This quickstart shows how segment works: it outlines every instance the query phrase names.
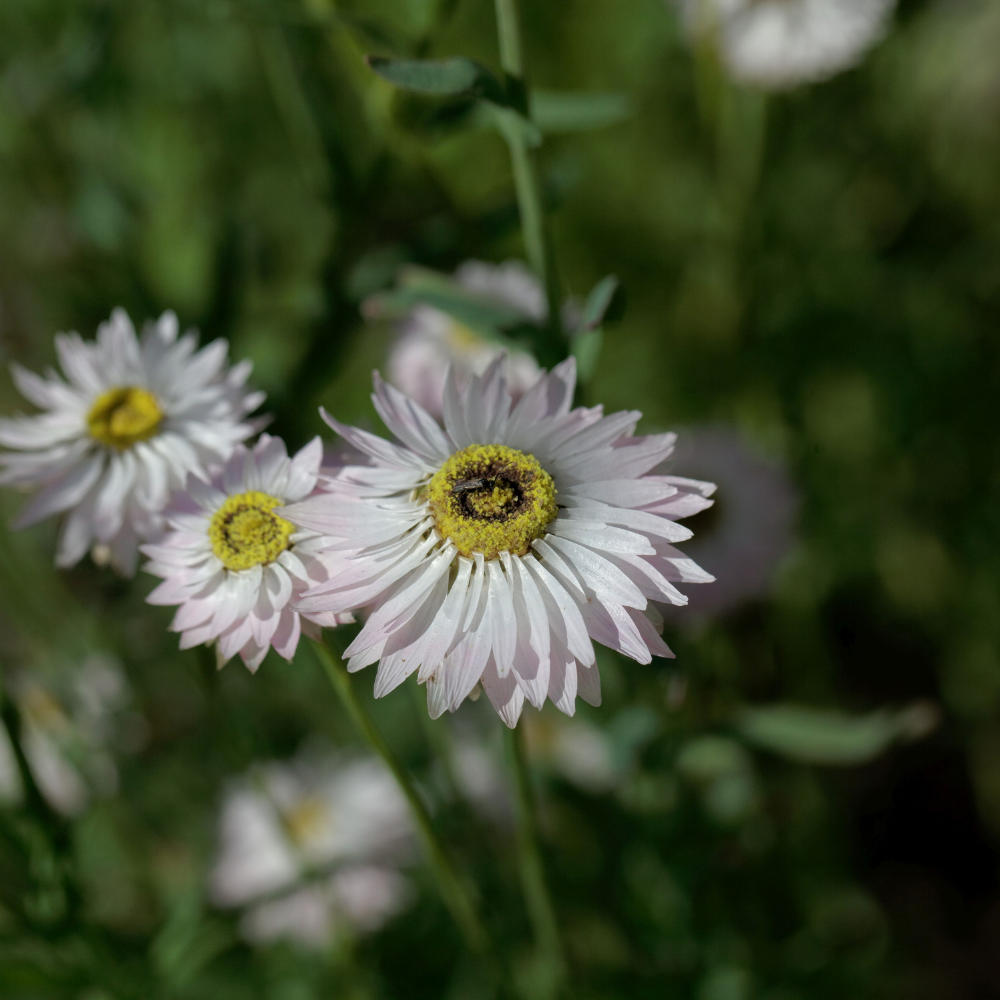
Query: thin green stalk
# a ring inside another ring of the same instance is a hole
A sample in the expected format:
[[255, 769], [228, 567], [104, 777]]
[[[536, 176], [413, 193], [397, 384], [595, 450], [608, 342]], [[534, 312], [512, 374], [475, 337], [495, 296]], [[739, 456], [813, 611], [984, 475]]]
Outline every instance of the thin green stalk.
[[508, 749], [515, 780], [519, 873], [538, 952], [540, 969], [547, 996], [556, 996], [566, 973], [556, 915], [544, 872], [535, 817], [535, 802], [524, 747], [523, 729], [516, 728], [507, 732]]
[[[548, 303], [550, 332], [561, 337], [561, 294], [553, 258], [552, 245], [545, 218], [536, 149], [530, 145], [527, 131], [514, 120], [504, 125], [501, 118], [501, 127], [510, 152], [523, 238], [528, 261], [542, 282]], [[529, 105], [529, 93], [525, 75], [516, 0], [495, 0], [501, 66], [505, 74], [508, 90], [519, 97], [520, 111], [527, 116]]]
[[314, 648], [345, 710], [372, 748], [384, 761], [391, 771], [408, 802], [419, 834], [436, 877], [442, 897], [460, 930], [470, 950], [483, 957], [492, 957], [491, 943], [462, 880], [453, 867], [432, 825], [428, 811], [417, 791], [411, 777], [386, 742], [354, 692], [350, 677], [341, 659], [323, 640], [313, 642]]

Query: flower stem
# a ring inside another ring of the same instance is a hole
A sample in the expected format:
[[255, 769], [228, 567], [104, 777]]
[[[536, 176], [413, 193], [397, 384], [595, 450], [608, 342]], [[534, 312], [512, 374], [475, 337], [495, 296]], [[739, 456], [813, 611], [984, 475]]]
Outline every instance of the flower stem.
[[[561, 294], [554, 264], [552, 246], [545, 217], [536, 150], [529, 140], [529, 132], [509, 119], [507, 126], [500, 126], [510, 152], [523, 239], [528, 260], [544, 286], [548, 307], [549, 332], [562, 340], [561, 315]], [[495, 0], [501, 66], [505, 74], [507, 87], [525, 118], [529, 115], [529, 93], [524, 72], [522, 48], [516, 0]]]
[[515, 779], [519, 873], [538, 952], [540, 980], [544, 980], [544, 996], [556, 996], [566, 973], [555, 911], [545, 877], [535, 819], [535, 802], [525, 753], [523, 727], [507, 730], [508, 749]]
[[323, 640], [313, 642], [314, 648], [344, 708], [374, 751], [381, 757], [391, 771], [408, 802], [419, 834], [438, 883], [439, 890], [470, 951], [487, 958], [492, 957], [492, 947], [485, 929], [474, 907], [465, 884], [453, 867], [432, 825], [429, 813], [414, 784], [412, 778], [378, 731], [373, 720], [354, 692], [350, 677], [340, 657]]

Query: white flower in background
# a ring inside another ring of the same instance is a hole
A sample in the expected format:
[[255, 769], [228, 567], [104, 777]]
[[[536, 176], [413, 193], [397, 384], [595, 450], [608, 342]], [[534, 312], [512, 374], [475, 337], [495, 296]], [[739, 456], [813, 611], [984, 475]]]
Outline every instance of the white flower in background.
[[[400, 324], [399, 336], [388, 358], [388, 380], [435, 416], [441, 417], [445, 375], [449, 363], [454, 366], [461, 382], [473, 374], [480, 375], [504, 349], [500, 344], [490, 341], [442, 311], [429, 305], [419, 305]], [[510, 260], [499, 266], [470, 259], [455, 271], [454, 280], [462, 288], [491, 302], [520, 311], [528, 322], [543, 323], [547, 314], [547, 303], [541, 286], [534, 274], [520, 261]], [[505, 374], [512, 394], [517, 398], [536, 382], [542, 372], [529, 352], [508, 351]]]
[[287, 937], [316, 948], [329, 943], [345, 924], [359, 931], [375, 931], [407, 905], [414, 893], [408, 880], [397, 870], [413, 853], [413, 833], [407, 805], [390, 773], [375, 759], [343, 761], [302, 757], [289, 764], [271, 764], [254, 771], [228, 791], [221, 812], [219, 853], [209, 881], [213, 903], [224, 908], [246, 907], [241, 926], [246, 938], [261, 943]]
[[330, 578], [306, 594], [297, 607], [308, 613], [339, 614], [366, 607], [367, 623], [347, 650], [351, 672], [379, 661], [374, 692], [381, 698], [414, 672], [427, 685], [430, 716], [456, 709], [479, 681], [508, 726], [516, 725], [525, 697], [539, 709], [547, 696], [566, 714], [573, 714], [577, 694], [594, 705], [601, 701], [593, 638], [641, 662], [672, 654], [659, 636], [662, 618], [649, 602], [687, 603], [674, 582], [705, 582], [712, 578], [673, 546], [692, 534], [673, 520], [707, 507], [711, 484], [646, 474], [673, 451], [674, 435], [632, 436], [640, 416], [636, 410], [604, 417], [602, 407], [570, 409], [576, 377], [572, 358], [545, 375], [512, 407], [499, 357], [459, 394], [452, 369], [445, 384], [443, 431], [424, 409], [375, 375], [374, 406], [400, 444], [340, 424], [323, 413], [330, 426], [371, 458], [372, 466], [346, 466], [312, 498], [286, 508], [285, 515], [298, 525], [330, 536], [324, 555]]
[[164, 580], [146, 599], [154, 605], [180, 605], [170, 628], [181, 633], [180, 647], [185, 648], [216, 642], [220, 665], [238, 653], [250, 671], [256, 671], [270, 647], [287, 660], [292, 659], [303, 631], [318, 639], [321, 626], [354, 620], [347, 615], [300, 615], [292, 606], [302, 592], [327, 580], [326, 570], [316, 553], [329, 542], [310, 530], [297, 530], [280, 512], [285, 504], [307, 498], [316, 487], [324, 447], [318, 437], [289, 460], [283, 440], [263, 434], [252, 451], [238, 444], [226, 464], [208, 484], [191, 476], [186, 493], [165, 514], [171, 530], [159, 543], [142, 546], [142, 551], [152, 560], [143, 568]]
[[783, 464], [756, 453], [735, 430], [724, 426], [696, 428], [685, 431], [670, 465], [711, 479], [719, 484], [718, 501], [686, 551], [718, 579], [716, 585], [693, 592], [688, 610], [697, 616], [716, 617], [753, 600], [767, 597], [781, 564], [792, 549], [799, 497]]
[[[14, 678], [10, 691], [17, 703], [22, 719], [21, 745], [36, 785], [52, 807], [64, 815], [75, 816], [83, 813], [94, 795], [105, 797], [115, 794], [118, 787], [118, 770], [109, 748], [130, 698], [127, 683], [119, 665], [112, 657], [93, 653], [76, 670], [72, 692], [59, 697], [35, 677], [23, 675]], [[9, 733], [0, 724], [0, 799], [18, 800], [23, 793]]]
[[546, 760], [571, 783], [588, 792], [598, 794], [609, 791], [619, 783], [621, 775], [614, 756], [612, 743], [605, 731], [583, 719], [553, 721], [546, 731], [531, 733], [531, 754]]
[[690, 31], [696, 39], [712, 39], [727, 70], [736, 80], [766, 89], [786, 89], [799, 84], [824, 80], [859, 63], [868, 50], [884, 36], [896, 0], [683, 0], [683, 11]]
[[202, 477], [210, 465], [225, 460], [236, 444], [254, 433], [254, 425], [245, 418], [263, 402], [263, 394], [244, 389], [251, 367], [248, 361], [228, 368], [226, 341], [217, 340], [198, 351], [193, 331], [179, 338], [177, 317], [170, 311], [145, 327], [139, 339], [125, 311], [117, 308], [92, 342], [84, 342], [77, 333], [56, 335], [56, 348], [65, 379], [50, 369], [43, 378], [15, 365], [12, 374], [21, 393], [45, 413], [0, 421], [0, 444], [16, 451], [0, 455], [0, 483], [37, 491], [19, 517], [16, 527], [26, 527], [58, 514], [65, 514], [55, 562], [61, 567], [73, 566], [92, 548], [97, 561], [109, 561], [124, 574], [134, 574], [138, 542], [155, 536], [162, 527], [161, 514], [172, 490], [182, 487], [189, 473]]

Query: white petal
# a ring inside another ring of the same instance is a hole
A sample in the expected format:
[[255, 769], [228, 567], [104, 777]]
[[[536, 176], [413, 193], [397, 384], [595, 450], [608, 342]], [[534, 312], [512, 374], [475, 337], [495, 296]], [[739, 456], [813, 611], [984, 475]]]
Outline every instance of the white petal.
[[452, 451], [449, 440], [436, 422], [420, 405], [383, 381], [376, 371], [374, 378], [373, 404], [388, 429], [414, 452], [439, 465], [448, 458]]
[[85, 459], [60, 478], [37, 493], [24, 508], [15, 521], [14, 528], [24, 528], [39, 522], [52, 515], [66, 510], [78, 504], [99, 479], [104, 466], [104, 455], [100, 452], [96, 452]]
[[509, 674], [504, 678], [500, 678], [492, 661], [489, 661], [481, 677], [482, 686], [494, 708], [508, 727], [512, 729], [516, 726], [524, 703], [524, 695], [513, 673]]

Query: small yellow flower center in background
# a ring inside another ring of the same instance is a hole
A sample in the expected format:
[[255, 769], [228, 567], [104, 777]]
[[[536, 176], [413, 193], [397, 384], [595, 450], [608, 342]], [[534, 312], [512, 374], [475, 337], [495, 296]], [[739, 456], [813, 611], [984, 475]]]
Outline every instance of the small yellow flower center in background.
[[487, 559], [494, 559], [503, 550], [520, 555], [527, 553], [533, 540], [543, 534], [545, 526], [557, 516], [556, 490], [552, 479], [532, 455], [501, 445], [474, 445], [453, 454], [430, 480], [424, 492], [439, 533], [454, 543], [461, 554], [467, 557], [478, 551]]
[[98, 396], [87, 416], [88, 429], [92, 437], [103, 444], [113, 447], [121, 451], [155, 435], [163, 418], [163, 414], [154, 396], [147, 390], [137, 387], [117, 387], [106, 391]]
[[291, 840], [298, 846], [306, 846], [311, 841], [317, 840], [330, 825], [330, 814], [325, 800], [318, 796], [310, 796], [303, 799], [282, 816], [284, 827]]
[[214, 515], [209, 528], [209, 537], [215, 554], [229, 570], [238, 571], [249, 569], [256, 565], [270, 563], [289, 547], [289, 540], [295, 529], [290, 522], [273, 513], [274, 508], [282, 505], [279, 499], [259, 491], [249, 491], [228, 498]]
[[461, 351], [468, 351], [475, 348], [483, 343], [483, 339], [468, 326], [454, 319], [450, 319], [446, 335], [452, 347]]

